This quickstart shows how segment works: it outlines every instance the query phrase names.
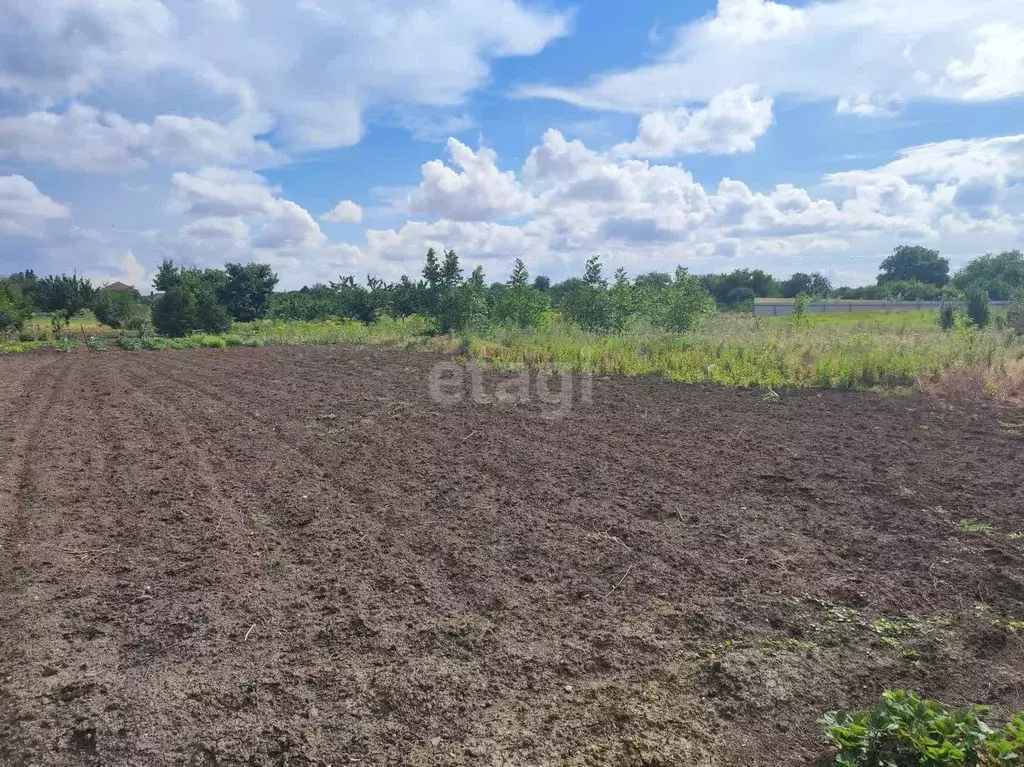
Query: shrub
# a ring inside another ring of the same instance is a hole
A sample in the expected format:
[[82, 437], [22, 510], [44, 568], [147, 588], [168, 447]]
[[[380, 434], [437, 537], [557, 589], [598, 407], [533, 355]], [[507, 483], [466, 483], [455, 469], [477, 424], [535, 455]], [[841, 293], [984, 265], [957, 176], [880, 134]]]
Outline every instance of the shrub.
[[699, 279], [691, 274], [684, 267], [678, 267], [672, 284], [663, 293], [664, 311], [661, 318], [661, 323], [665, 329], [675, 332], [685, 332], [695, 329], [716, 311], [716, 303]]
[[990, 317], [989, 296], [987, 291], [983, 288], [976, 286], [968, 289], [965, 294], [966, 300], [966, 311], [969, 318], [976, 327], [983, 328], [988, 325]]
[[267, 317], [269, 299], [279, 279], [268, 264], [251, 263], [246, 265], [238, 264], [227, 264], [225, 268], [228, 278], [220, 296], [231, 317], [238, 321], [249, 322]]
[[793, 319], [797, 324], [801, 324], [807, 322], [807, 309], [811, 299], [807, 293], [800, 293], [795, 298], [794, 302]]
[[1019, 289], [1013, 293], [1007, 315], [1007, 322], [1010, 327], [1019, 334], [1024, 335], [1024, 289]]
[[939, 312], [939, 323], [943, 331], [953, 330], [955, 324], [955, 308], [952, 306], [943, 306]]
[[114, 291], [104, 290], [97, 293], [92, 302], [92, 309], [99, 322], [112, 328], [139, 331], [143, 329], [149, 320], [147, 308], [140, 300], [137, 293], [125, 291]]
[[169, 289], [154, 305], [152, 311], [153, 323], [158, 333], [175, 338], [180, 338], [197, 331], [215, 334], [225, 333], [230, 329], [231, 319], [226, 308], [219, 302], [215, 293], [207, 289], [196, 289], [186, 284]]
[[12, 331], [20, 330], [23, 326], [24, 322], [27, 318], [26, 313], [23, 307], [11, 298], [0, 293], [0, 334], [5, 334]]
[[920, 765], [927, 767], [992, 767], [1018, 764], [1018, 755], [1024, 746], [1024, 714], [1017, 715], [1004, 730], [994, 730], [984, 720], [988, 708], [978, 707], [948, 711], [935, 701], [925, 700], [905, 691], [884, 692], [882, 702], [873, 710], [853, 713], [830, 712], [821, 719], [828, 738], [836, 751], [832, 764], [848, 767], [884, 765], [894, 767], [908, 767]]
[[76, 314], [89, 307], [92, 302], [95, 291], [90, 281], [73, 275], [52, 275], [36, 281], [32, 289], [35, 302], [42, 311], [59, 313], [67, 324]]
[[194, 327], [195, 322], [196, 298], [193, 292], [181, 286], [168, 289], [164, 295], [155, 302], [152, 311], [153, 321], [156, 331], [162, 335], [173, 337], [182, 337], [188, 334]]

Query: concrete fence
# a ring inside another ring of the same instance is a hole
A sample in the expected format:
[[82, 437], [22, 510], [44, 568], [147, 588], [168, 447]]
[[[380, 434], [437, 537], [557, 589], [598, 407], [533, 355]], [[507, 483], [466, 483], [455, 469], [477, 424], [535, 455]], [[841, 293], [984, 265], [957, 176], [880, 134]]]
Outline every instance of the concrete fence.
[[[938, 311], [943, 305], [964, 308], [967, 304], [963, 301], [896, 301], [874, 300], [838, 300], [813, 301], [806, 306], [807, 313], [823, 314], [874, 311], [899, 312], [929, 310]], [[754, 316], [788, 316], [794, 312], [794, 301], [790, 299], [770, 299], [756, 298], [754, 305]], [[1009, 301], [990, 301], [990, 307], [1005, 307], [1009, 305]]]

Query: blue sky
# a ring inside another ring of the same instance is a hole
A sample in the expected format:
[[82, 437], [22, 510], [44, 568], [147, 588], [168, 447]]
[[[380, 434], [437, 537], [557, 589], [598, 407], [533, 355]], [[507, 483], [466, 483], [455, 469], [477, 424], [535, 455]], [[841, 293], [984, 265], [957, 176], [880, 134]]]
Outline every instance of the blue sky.
[[119, 279], [145, 287], [162, 258], [202, 265], [254, 259], [273, 264], [286, 288], [351, 275], [418, 273], [427, 247], [455, 248], [469, 267], [481, 262], [492, 279], [504, 279], [515, 256], [555, 279], [579, 272], [592, 252], [634, 273], [683, 265], [697, 272], [763, 267], [780, 275], [818, 269], [838, 283], [868, 283], [884, 255], [898, 244], [926, 244], [960, 263], [982, 252], [1024, 247], [1024, 5], [1015, 0], [834, 0], [824, 3], [723, 0], [716, 2], [542, 2], [500, 0], [8, 0], [0, 10], [0, 273], [28, 268], [45, 272], [77, 270], [100, 281]]

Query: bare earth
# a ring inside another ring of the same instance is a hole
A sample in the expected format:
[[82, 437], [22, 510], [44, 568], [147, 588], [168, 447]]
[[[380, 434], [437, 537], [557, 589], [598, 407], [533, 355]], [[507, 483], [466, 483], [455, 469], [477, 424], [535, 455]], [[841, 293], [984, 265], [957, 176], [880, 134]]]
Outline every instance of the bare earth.
[[[1024, 496], [1021, 413], [922, 397], [786, 391], [775, 405], [756, 392], [681, 386], [655, 379], [596, 379], [591, 404], [578, 402], [563, 419], [546, 418], [543, 404], [439, 404], [427, 395], [432, 355], [357, 347], [290, 347], [217, 351], [32, 355], [0, 358], [0, 764], [788, 765], [806, 763], [824, 753], [816, 718], [826, 709], [869, 705], [884, 688], [907, 687], [952, 704], [991, 702], [995, 719], [1024, 708], [1024, 623], [1024, 550]], [[488, 372], [484, 387], [492, 393], [508, 377]], [[964, 519], [992, 526], [967, 533]]]

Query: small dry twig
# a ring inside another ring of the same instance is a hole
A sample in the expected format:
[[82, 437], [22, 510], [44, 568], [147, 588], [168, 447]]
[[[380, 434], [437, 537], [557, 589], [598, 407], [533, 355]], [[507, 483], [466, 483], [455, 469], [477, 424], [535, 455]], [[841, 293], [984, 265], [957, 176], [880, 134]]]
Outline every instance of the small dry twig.
[[243, 641], [248, 641], [248, 639], [253, 630], [256, 628], [256, 624], [253, 624], [246, 633], [244, 638]]
[[635, 566], [631, 565], [623, 576], [613, 588], [605, 595], [604, 599], [607, 599], [614, 591], [618, 589], [620, 585], [624, 582], [634, 567]]

